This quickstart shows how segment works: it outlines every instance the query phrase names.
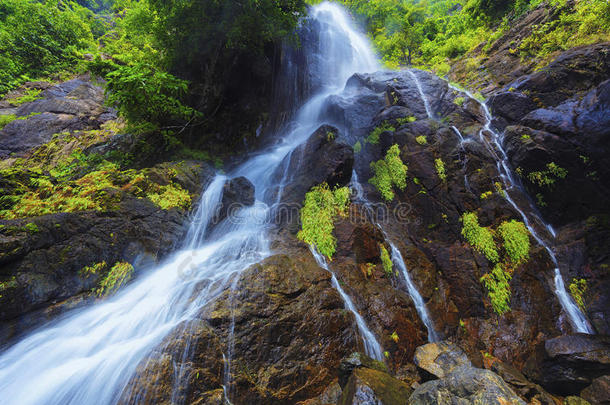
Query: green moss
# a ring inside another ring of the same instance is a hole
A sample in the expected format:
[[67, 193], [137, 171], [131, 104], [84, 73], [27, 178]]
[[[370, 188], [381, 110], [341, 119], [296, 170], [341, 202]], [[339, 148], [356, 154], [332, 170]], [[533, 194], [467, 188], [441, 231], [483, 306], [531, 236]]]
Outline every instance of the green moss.
[[488, 228], [479, 226], [477, 214], [472, 212], [470, 213], [465, 213], [462, 218], [463, 226], [461, 234], [465, 237], [469, 244], [473, 246], [476, 250], [480, 252], [491, 262], [496, 263], [499, 261], [499, 256], [493, 237], [493, 232]]
[[523, 143], [527, 143], [527, 142], [531, 141], [531, 136], [529, 135], [522, 135], [520, 138]]
[[494, 266], [491, 273], [486, 274], [481, 277], [481, 281], [486, 288], [494, 311], [499, 315], [502, 315], [510, 310], [511, 289], [509, 284], [512, 277], [510, 272], [504, 270], [503, 265], [499, 263]]
[[38, 226], [34, 223], [29, 223], [24, 226], [24, 227], [28, 232], [33, 233], [38, 233], [39, 231], [39, 230]]
[[503, 222], [498, 228], [498, 232], [503, 241], [503, 246], [512, 264], [517, 265], [525, 261], [529, 258], [530, 243], [529, 232], [523, 222], [512, 220], [507, 222]]
[[391, 259], [389, 253], [385, 247], [385, 246], [380, 244], [380, 254], [383, 267], [387, 277], [392, 277], [393, 273], [393, 264]]
[[487, 191], [483, 193], [482, 193], [480, 197], [483, 201], [484, 200], [491, 197], [493, 194], [493, 192], [491, 191]]
[[384, 159], [371, 163], [371, 168], [375, 176], [368, 181], [375, 186], [385, 200], [392, 201], [395, 195], [392, 187], [396, 187], [400, 190], [404, 190], [406, 187], [407, 166], [402, 161], [400, 157], [400, 148], [395, 144], [389, 148]]
[[387, 131], [394, 132], [395, 128], [392, 126], [386, 121], [384, 121], [381, 125], [375, 128], [369, 135], [365, 141], [371, 144], [376, 145], [379, 143], [379, 137], [382, 133]]
[[356, 154], [360, 153], [362, 149], [362, 145], [360, 141], [357, 141], [353, 146], [354, 153], [356, 153]]
[[18, 119], [18, 117], [14, 114], [10, 114], [6, 115], [0, 115], [0, 130], [1, 130], [8, 124]]
[[454, 99], [454, 104], [458, 105], [459, 106], [463, 106], [464, 102], [465, 102], [465, 98], [463, 97], [458, 97]]
[[22, 104], [34, 101], [41, 98], [41, 96], [40, 95], [42, 91], [38, 89], [27, 89], [23, 95], [19, 97], [11, 99], [9, 101], [12, 105], [17, 106], [21, 105]]
[[150, 200], [162, 209], [166, 210], [173, 208], [189, 209], [191, 205], [191, 195], [179, 185], [174, 183], [172, 183], [166, 186], [160, 186], [156, 192], [148, 193], [147, 196]]
[[90, 266], [87, 266], [81, 269], [79, 272], [80, 275], [85, 278], [89, 276], [99, 274], [104, 271], [107, 267], [107, 263], [105, 261], [101, 261], [103, 262], [96, 263]]
[[445, 182], [447, 178], [444, 163], [439, 157], [438, 159], [435, 159], [435, 168], [438, 176], [441, 180], [441, 181]]
[[397, 124], [400, 126], [406, 125], [406, 124], [414, 122], [417, 120], [416, 117], [412, 116], [407, 116], [409, 117], [405, 117], [396, 119]]
[[427, 145], [427, 137], [422, 135], [423, 136], [419, 136], [415, 139], [417, 143], [423, 146], [423, 145]]
[[116, 292], [121, 287], [129, 281], [133, 275], [134, 269], [132, 265], [126, 262], [119, 262], [114, 265], [106, 276], [102, 280], [98, 288], [95, 292], [98, 297], [106, 297]]
[[331, 191], [327, 184], [325, 183], [314, 187], [306, 194], [304, 204], [300, 214], [302, 227], [297, 236], [301, 240], [310, 245], [313, 245], [319, 252], [327, 257], [331, 260], [336, 248], [336, 239], [333, 234], [335, 217], [339, 215], [343, 216], [347, 215], [347, 210], [349, 206], [349, 197], [350, 193], [349, 188], [345, 187], [339, 188]]
[[586, 279], [579, 279], [573, 278], [569, 286], [569, 289], [571, 294], [575, 301], [582, 311], [586, 311], [586, 308], [584, 298], [588, 288]]

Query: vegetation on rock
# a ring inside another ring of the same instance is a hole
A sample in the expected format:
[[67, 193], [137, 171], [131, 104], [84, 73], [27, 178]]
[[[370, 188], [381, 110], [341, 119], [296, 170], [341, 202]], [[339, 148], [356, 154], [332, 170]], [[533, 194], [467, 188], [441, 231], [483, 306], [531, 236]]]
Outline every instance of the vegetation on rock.
[[105, 277], [101, 281], [98, 288], [95, 290], [95, 294], [99, 297], [106, 297], [114, 293], [132, 278], [134, 271], [133, 266], [127, 262], [118, 262], [113, 266]]
[[306, 194], [304, 204], [301, 210], [301, 218], [302, 228], [297, 235], [299, 239], [310, 245], [314, 246], [320, 253], [331, 259], [331, 261], [336, 249], [336, 239], [333, 233], [335, 216], [347, 216], [347, 211], [350, 203], [349, 198], [350, 193], [349, 188], [345, 187], [330, 190], [328, 184], [324, 183], [314, 187]]
[[386, 201], [390, 201], [394, 199], [394, 192], [393, 187], [396, 187], [400, 190], [404, 190], [406, 186], [407, 167], [402, 161], [400, 157], [400, 148], [395, 144], [389, 148], [384, 159], [376, 162], [371, 162], [371, 168], [375, 175], [369, 181], [372, 185], [376, 187], [379, 192]]
[[380, 255], [383, 267], [386, 274], [388, 278], [393, 276], [393, 264], [390, 255], [388, 251], [385, 247], [384, 245], [380, 244]]

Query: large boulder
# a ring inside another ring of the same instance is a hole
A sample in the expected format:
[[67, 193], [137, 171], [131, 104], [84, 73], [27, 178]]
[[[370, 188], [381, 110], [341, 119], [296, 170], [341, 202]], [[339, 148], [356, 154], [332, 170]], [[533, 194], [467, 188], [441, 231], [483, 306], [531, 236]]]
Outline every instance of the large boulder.
[[396, 405], [405, 404], [412, 390], [408, 385], [384, 372], [368, 368], [358, 368], [353, 372], [337, 405]]
[[466, 366], [472, 366], [471, 362], [461, 348], [454, 344], [449, 342], [441, 342], [437, 343], [431, 343], [418, 347], [415, 352], [414, 363], [421, 369], [437, 378], [443, 378], [451, 373], [455, 368]]
[[604, 376], [597, 378], [593, 380], [592, 384], [583, 390], [580, 395], [583, 398], [593, 405], [606, 405], [610, 404], [610, 375], [604, 375]]
[[409, 405], [423, 405], [427, 404], [444, 405], [462, 404], [517, 405], [525, 405], [524, 401], [519, 398], [498, 375], [490, 371], [466, 366], [456, 368], [443, 379], [426, 382], [415, 389], [408, 401]]

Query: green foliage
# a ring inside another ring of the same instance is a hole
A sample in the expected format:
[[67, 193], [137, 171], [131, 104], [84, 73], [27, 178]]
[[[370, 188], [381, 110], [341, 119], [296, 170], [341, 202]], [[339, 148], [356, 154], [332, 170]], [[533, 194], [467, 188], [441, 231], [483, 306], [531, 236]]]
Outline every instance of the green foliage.
[[101, 298], [106, 297], [116, 292], [121, 287], [127, 283], [132, 278], [134, 271], [133, 266], [127, 262], [117, 262], [111, 269], [107, 275], [103, 278], [95, 292], [96, 295]]
[[400, 126], [406, 125], [406, 124], [414, 122], [417, 120], [416, 117], [412, 116], [407, 116], [409, 117], [405, 117], [396, 119], [397, 124]]
[[527, 260], [529, 256], [530, 245], [529, 232], [523, 223], [512, 219], [511, 221], [502, 223], [498, 228], [498, 232], [503, 240], [503, 246], [512, 264], [517, 265]]
[[417, 137], [415, 139], [418, 144], [423, 146], [426, 145], [427, 145], [427, 137], [422, 135]]
[[15, 121], [17, 118], [18, 117], [14, 114], [10, 114], [6, 115], [0, 115], [0, 130], [2, 130], [5, 126], [11, 122]]
[[567, 171], [559, 166], [553, 162], [551, 162], [546, 165], [546, 170], [538, 171], [533, 172], [529, 173], [527, 177], [529, 181], [535, 184], [539, 187], [545, 187], [552, 188], [558, 179], [565, 179], [568, 173]]
[[28, 232], [33, 233], [38, 233], [39, 231], [39, 230], [38, 226], [34, 223], [27, 223], [24, 227]]
[[379, 143], [379, 137], [382, 133], [387, 131], [394, 132], [395, 128], [392, 126], [386, 121], [384, 121], [381, 125], [375, 128], [369, 135], [365, 141], [371, 144], [376, 145]]
[[131, 123], [150, 123], [157, 125], [187, 121], [197, 115], [195, 110], [183, 104], [182, 101], [188, 91], [188, 85], [186, 81], [179, 79], [168, 73], [162, 71], [149, 64], [141, 63], [132, 66], [123, 66], [108, 74], [107, 92], [109, 102], [116, 106], [119, 112]]
[[22, 105], [22, 104], [34, 101], [40, 98], [41, 96], [40, 97], [41, 90], [35, 89], [27, 89], [24, 94], [18, 97], [11, 99], [8, 100], [12, 105], [17, 106]]
[[184, 209], [190, 208], [191, 204], [191, 195], [179, 185], [173, 183], [166, 186], [160, 186], [158, 191], [148, 193], [147, 196], [150, 200], [161, 208], [165, 210], [176, 207]]
[[463, 97], [458, 97], [454, 99], [454, 104], [456, 104], [458, 106], [463, 106], [464, 102], [465, 102], [465, 98]]
[[392, 187], [396, 187], [400, 190], [404, 190], [406, 186], [407, 167], [402, 161], [400, 157], [400, 148], [395, 144], [389, 148], [384, 159], [376, 162], [371, 162], [371, 168], [375, 176], [369, 179], [369, 183], [376, 187], [382, 196], [387, 201], [392, 201], [395, 195]]
[[107, 263], [105, 261], [101, 261], [103, 262], [96, 263], [90, 266], [87, 266], [83, 268], [79, 271], [79, 274], [83, 277], [90, 277], [88, 276], [99, 274], [104, 271], [107, 267]]
[[582, 311], [586, 311], [586, 308], [584, 298], [586, 293], [588, 289], [587, 282], [585, 279], [579, 279], [573, 278], [569, 286], [569, 289], [571, 294], [575, 301]]
[[510, 272], [505, 271], [502, 264], [498, 263], [494, 267], [491, 272], [482, 276], [481, 281], [488, 291], [488, 295], [494, 310], [498, 315], [502, 315], [510, 310], [511, 289], [509, 284], [512, 277]]
[[436, 160], [435, 158], [435, 167], [438, 177], [444, 182], [446, 181], [447, 177], [445, 169], [444, 163], [441, 158], [437, 158]]
[[78, 70], [82, 59], [81, 52], [94, 48], [93, 35], [91, 29], [90, 21], [83, 18], [82, 7], [72, 2], [40, 2], [32, 0], [1, 0], [0, 5], [0, 95], [18, 86], [31, 77], [39, 77], [49, 75], [64, 70]]
[[491, 191], [486, 191], [480, 195], [480, 198], [483, 200], [490, 198], [493, 194], [493, 192]]
[[481, 227], [478, 222], [478, 218], [476, 213], [465, 213], [462, 217], [463, 227], [461, 232], [470, 245], [472, 245], [476, 250], [480, 252], [491, 262], [496, 263], [499, 261], [499, 255], [493, 236], [493, 232], [489, 228]]
[[384, 245], [380, 244], [380, 255], [382, 263], [385, 273], [388, 278], [393, 276], [393, 264], [390, 255], [388, 251], [385, 247]]
[[332, 191], [326, 183], [314, 187], [306, 194], [304, 204], [301, 210], [301, 218], [302, 228], [296, 236], [301, 240], [310, 245], [314, 246], [319, 252], [327, 257], [331, 260], [336, 248], [336, 239], [333, 234], [335, 216], [346, 216], [349, 205], [349, 199], [350, 193], [349, 188], [345, 187], [339, 188]]
[[353, 146], [354, 153], [358, 154], [359, 153], [362, 151], [362, 145], [360, 141], [357, 141]]

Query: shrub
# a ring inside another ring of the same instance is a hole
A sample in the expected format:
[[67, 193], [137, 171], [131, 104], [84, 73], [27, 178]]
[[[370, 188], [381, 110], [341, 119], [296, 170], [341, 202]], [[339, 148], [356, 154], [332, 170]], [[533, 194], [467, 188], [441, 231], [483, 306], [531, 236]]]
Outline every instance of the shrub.
[[568, 172], [553, 162], [551, 162], [546, 165], [546, 170], [531, 172], [527, 177], [529, 181], [535, 184], [539, 187], [545, 187], [552, 188], [558, 179], [563, 179], [567, 176]]
[[11, 122], [12, 122], [18, 119], [18, 117], [14, 114], [10, 114], [6, 115], [0, 115], [0, 130], [1, 130], [7, 125]]
[[407, 167], [402, 161], [400, 157], [400, 148], [396, 144], [389, 148], [384, 159], [371, 163], [371, 168], [375, 174], [368, 182], [375, 186], [385, 200], [392, 201], [395, 195], [393, 189], [394, 186], [401, 190], [406, 189], [406, 183]]
[[389, 277], [393, 276], [393, 264], [389, 253], [385, 247], [384, 245], [380, 244], [380, 255], [382, 263], [386, 276]]
[[472, 212], [470, 213], [465, 213], [462, 218], [463, 225], [462, 234], [468, 242], [471, 245], [478, 251], [485, 255], [488, 260], [494, 263], [499, 262], [499, 256], [493, 237], [493, 232], [488, 228], [479, 226], [477, 214]]
[[512, 220], [508, 222], [504, 222], [499, 226], [498, 231], [503, 240], [503, 246], [512, 264], [517, 265], [527, 260], [529, 256], [530, 245], [529, 232], [523, 223], [515, 220]]
[[354, 153], [356, 154], [360, 153], [362, 149], [362, 145], [360, 141], [357, 141], [353, 146]]
[[346, 187], [339, 188], [331, 191], [327, 184], [325, 183], [314, 187], [306, 194], [304, 204], [300, 214], [302, 227], [297, 236], [301, 240], [310, 245], [314, 246], [319, 252], [327, 257], [331, 260], [336, 248], [336, 239], [333, 234], [334, 226], [334, 219], [337, 215], [346, 216], [349, 205], [349, 200], [350, 190]]
[[488, 291], [488, 295], [490, 299], [493, 309], [498, 315], [502, 315], [510, 310], [511, 287], [509, 283], [512, 277], [509, 272], [505, 271], [502, 265], [498, 263], [494, 267], [491, 273], [486, 274], [481, 277], [481, 281]]
[[129, 263], [125, 262], [119, 262], [114, 265], [106, 276], [101, 281], [98, 288], [95, 292], [98, 297], [105, 297], [114, 293], [132, 278], [134, 270], [133, 266]]

